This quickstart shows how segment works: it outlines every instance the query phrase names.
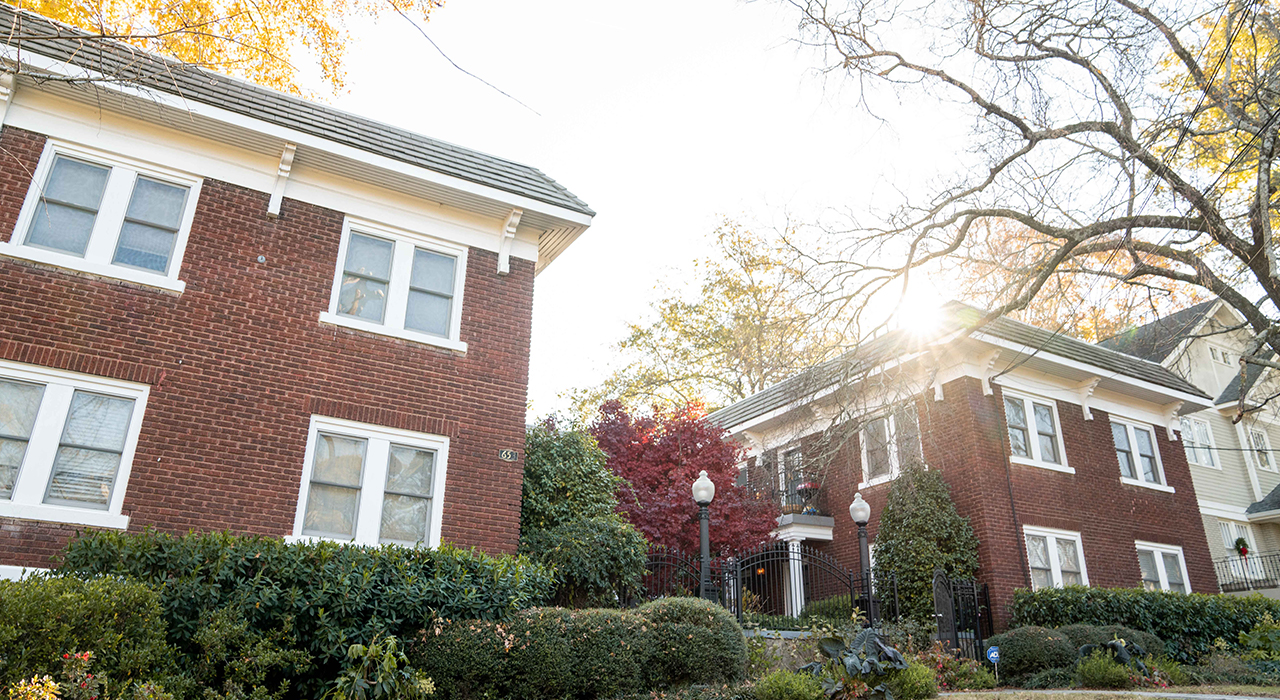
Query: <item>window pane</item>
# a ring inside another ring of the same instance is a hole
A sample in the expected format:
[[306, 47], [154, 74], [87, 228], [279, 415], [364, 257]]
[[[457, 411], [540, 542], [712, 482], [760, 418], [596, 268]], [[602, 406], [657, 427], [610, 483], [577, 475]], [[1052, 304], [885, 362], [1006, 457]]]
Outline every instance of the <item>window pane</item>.
[[863, 437], [867, 441], [866, 450], [867, 461], [866, 470], [866, 479], [870, 480], [890, 475], [891, 467], [888, 445], [888, 430], [887, 419], [882, 418], [870, 422], [864, 430]]
[[1064, 570], [1062, 573], [1062, 586], [1083, 585], [1083, 580], [1081, 574], [1077, 572], [1069, 572]]
[[1122, 476], [1130, 478], [1135, 478], [1135, 473], [1132, 455], [1132, 451], [1128, 437], [1128, 432], [1125, 426], [1115, 423], [1111, 423], [1111, 429]]
[[356, 489], [312, 483], [309, 490], [306, 512], [304, 516], [303, 533], [310, 535], [353, 538], [360, 490]]
[[370, 320], [378, 322], [382, 321], [385, 308], [388, 284], [384, 282], [374, 281], [351, 275], [344, 275], [339, 296], [338, 313]]
[[1227, 522], [1219, 521], [1219, 525], [1220, 533], [1224, 547], [1230, 552], [1234, 546], [1235, 537], [1232, 531], [1231, 523]]
[[45, 387], [41, 385], [0, 380], [0, 436], [25, 439], [29, 439]]
[[453, 294], [455, 258], [421, 249], [415, 249], [410, 286], [416, 289], [430, 291], [449, 296]]
[[1154, 553], [1147, 550], [1138, 550], [1138, 556], [1143, 586], [1148, 591], [1160, 590], [1160, 582]]
[[97, 214], [54, 203], [42, 201], [36, 208], [27, 243], [33, 245], [62, 251], [80, 256], [84, 255]]
[[321, 434], [317, 438], [315, 461], [311, 480], [358, 488], [361, 484], [361, 476], [366, 447], [366, 440]]
[[1017, 456], [1030, 457], [1030, 451], [1027, 437], [1025, 408], [1021, 400], [1005, 398], [1005, 410], [1008, 427], [1012, 454]]
[[409, 294], [406, 314], [405, 327], [410, 329], [419, 330], [439, 336], [447, 336], [449, 331], [451, 299], [433, 294], [411, 290]]
[[1180, 559], [1178, 555], [1174, 553], [1164, 552], [1162, 555], [1169, 591], [1186, 592], [1185, 582], [1182, 575]]
[[24, 457], [27, 444], [27, 440], [19, 440], [0, 438], [0, 499], [6, 499], [11, 497], [18, 473]]
[[61, 156], [57, 156], [42, 194], [44, 198], [96, 211], [99, 207], [104, 189], [110, 172], [110, 168], [86, 163]]
[[1191, 423], [1187, 418], [1181, 418], [1181, 437], [1188, 461], [1194, 464], [1198, 464], [1197, 457], [1195, 450], [1196, 439], [1194, 433], [1194, 428]]
[[1070, 539], [1060, 538], [1055, 538], [1059, 557], [1059, 565], [1065, 575], [1068, 572], [1080, 573], [1081, 569], [1079, 562], [1077, 548], [1075, 541]]
[[113, 263], [131, 266], [166, 273], [174, 242], [177, 234], [165, 229], [133, 222], [125, 222], [122, 227], [117, 247], [113, 259]]
[[381, 528], [381, 541], [386, 542], [418, 543], [427, 540], [427, 529], [430, 513], [430, 499], [401, 495], [387, 494], [384, 501]]
[[423, 496], [430, 496], [432, 492], [434, 453], [430, 451], [391, 445], [386, 490], [390, 492]]
[[344, 271], [374, 278], [383, 281], [388, 281], [390, 277], [390, 266], [394, 246], [393, 242], [353, 233], [350, 237]]
[[1258, 463], [1261, 467], [1272, 470], [1273, 466], [1272, 456], [1268, 447], [1268, 442], [1264, 432], [1257, 430], [1251, 430], [1250, 433], [1251, 442], [1256, 454]]
[[123, 450], [133, 405], [131, 400], [76, 391], [72, 400], [62, 438], [61, 444], [119, 452]]
[[908, 406], [900, 409], [895, 415], [895, 434], [899, 465], [910, 463], [923, 463], [920, 430], [919, 432], [917, 412], [914, 406]]
[[1044, 461], [1052, 463], [1060, 463], [1056, 434], [1056, 428], [1051, 407], [1041, 404], [1033, 404], [1033, 409], [1035, 416], [1039, 441], [1040, 453], [1039, 458]]
[[1196, 434], [1197, 454], [1197, 463], [1207, 466], [1217, 466], [1210, 448], [1211, 443], [1208, 424], [1203, 421], [1196, 420], [1192, 422]]
[[1031, 571], [1032, 581], [1032, 590], [1038, 590], [1053, 587], [1052, 576], [1050, 569], [1037, 569], [1033, 568]]
[[58, 450], [46, 498], [46, 502], [73, 502], [80, 505], [104, 509], [108, 507], [113, 483], [120, 461], [120, 453], [62, 446]]
[[1142, 470], [1142, 477], [1146, 482], [1159, 483], [1156, 464], [1154, 444], [1150, 432], [1144, 429], [1134, 428], [1134, 435], [1137, 449], [1140, 459]]
[[1031, 567], [1037, 568], [1050, 569], [1050, 562], [1047, 539], [1042, 536], [1027, 536], [1027, 543], [1028, 559]]
[[186, 188], [139, 177], [136, 181], [126, 216], [129, 219], [176, 231], [180, 226], [188, 189]]

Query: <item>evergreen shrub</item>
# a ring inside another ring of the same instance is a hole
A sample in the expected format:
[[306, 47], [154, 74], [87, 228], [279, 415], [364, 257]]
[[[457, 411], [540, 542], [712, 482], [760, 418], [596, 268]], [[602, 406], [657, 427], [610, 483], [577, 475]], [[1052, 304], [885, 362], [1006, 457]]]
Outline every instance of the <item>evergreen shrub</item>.
[[815, 675], [808, 673], [800, 673], [784, 670], [778, 670], [764, 677], [754, 685], [754, 692], [755, 700], [824, 700], [825, 694], [821, 683]]
[[1148, 655], [1161, 655], [1165, 653], [1165, 643], [1154, 634], [1118, 625], [1097, 625], [1077, 624], [1060, 627], [1055, 630], [1066, 637], [1077, 650], [1084, 645], [1100, 645], [1118, 638], [1137, 645]]
[[999, 670], [1002, 676], [1010, 678], [1037, 673], [1045, 670], [1073, 666], [1077, 658], [1077, 650], [1068, 639], [1057, 631], [1035, 626], [1017, 627], [986, 640], [986, 646], [998, 646], [1000, 650]]
[[938, 688], [935, 672], [919, 662], [911, 662], [907, 668], [893, 671], [889, 674], [885, 682], [892, 694], [894, 700], [923, 700], [937, 696]]
[[1118, 662], [1108, 653], [1101, 650], [1097, 650], [1079, 661], [1076, 671], [1077, 680], [1082, 687], [1096, 689], [1126, 689], [1132, 687], [1133, 683], [1128, 667]]
[[1073, 586], [1035, 591], [1016, 590], [1011, 604], [1012, 626], [1034, 625], [1056, 627], [1078, 624], [1101, 625], [1117, 625], [1148, 632], [1165, 641], [1167, 653], [1181, 662], [1193, 662], [1212, 651], [1214, 639], [1237, 640], [1240, 633], [1251, 630], [1268, 615], [1280, 620], [1280, 601], [1267, 599], [1259, 595], [1246, 597], [1227, 595], [1187, 594], [1137, 589], [1114, 589]]

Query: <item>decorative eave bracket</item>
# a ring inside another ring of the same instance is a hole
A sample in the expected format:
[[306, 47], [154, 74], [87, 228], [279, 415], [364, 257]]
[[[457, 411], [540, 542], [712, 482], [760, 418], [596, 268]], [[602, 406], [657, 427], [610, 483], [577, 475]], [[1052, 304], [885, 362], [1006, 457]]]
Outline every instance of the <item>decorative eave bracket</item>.
[[518, 226], [523, 213], [522, 209], [512, 209], [505, 222], [499, 238], [499, 254], [497, 270], [499, 274], [508, 274], [510, 270], [510, 255], [514, 242]]
[[1093, 420], [1093, 416], [1089, 402], [1097, 386], [1101, 382], [1101, 377], [1091, 377], [1076, 385], [1075, 388], [1078, 394], [1082, 408], [1083, 415], [1085, 420]]
[[931, 372], [929, 384], [933, 391], [933, 397], [935, 402], [940, 402], [944, 400], [944, 392], [940, 369], [936, 367]]
[[741, 436], [747, 450], [748, 454], [753, 456], [758, 454], [764, 450], [764, 445], [763, 436], [756, 432], [752, 431], [742, 431]]
[[983, 358], [980, 364], [981, 381], [984, 395], [991, 396], [994, 394], [991, 381], [995, 373], [994, 368], [996, 362], [1001, 353], [1001, 350], [993, 350]]
[[267, 213], [270, 218], [278, 218], [280, 213], [286, 183], [290, 175], [292, 166], [296, 151], [296, 144], [286, 143], [279, 163], [276, 183], [270, 198]]
[[1184, 402], [1177, 401], [1163, 406], [1166, 420], [1166, 428], [1168, 440], [1177, 441], [1178, 437], [1175, 428], [1179, 421], [1179, 417], [1178, 413]]
[[0, 125], [3, 125], [5, 117], [13, 96], [16, 89], [16, 82], [14, 74], [10, 73], [0, 73]]

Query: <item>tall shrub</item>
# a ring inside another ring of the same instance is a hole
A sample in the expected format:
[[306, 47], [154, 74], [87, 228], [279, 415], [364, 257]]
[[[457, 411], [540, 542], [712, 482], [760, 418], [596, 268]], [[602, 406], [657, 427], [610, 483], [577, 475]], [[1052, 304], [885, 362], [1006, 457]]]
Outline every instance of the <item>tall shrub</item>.
[[959, 516], [940, 471], [925, 469], [917, 464], [908, 464], [892, 484], [887, 504], [881, 516], [875, 540], [877, 586], [887, 591], [889, 576], [896, 576], [901, 609], [904, 614], [921, 623], [932, 621], [933, 610], [932, 581], [935, 569], [941, 568], [953, 579], [974, 578], [978, 568], [977, 539], [967, 518]]
[[647, 562], [648, 543], [634, 527], [616, 514], [616, 492], [623, 481], [608, 469], [604, 455], [591, 435], [575, 427], [562, 427], [555, 419], [548, 419], [527, 431], [521, 520], [522, 526], [520, 550], [551, 568], [556, 578], [555, 604], [574, 607], [611, 606], [638, 588]]

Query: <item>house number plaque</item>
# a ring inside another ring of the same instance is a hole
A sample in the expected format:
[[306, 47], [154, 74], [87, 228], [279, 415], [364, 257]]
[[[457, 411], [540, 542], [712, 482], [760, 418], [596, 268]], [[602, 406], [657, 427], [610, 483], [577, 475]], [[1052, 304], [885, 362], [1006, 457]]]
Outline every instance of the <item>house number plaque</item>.
[[511, 449], [503, 449], [498, 452], [499, 459], [506, 462], [513, 462], [517, 460], [517, 454], [515, 450]]

